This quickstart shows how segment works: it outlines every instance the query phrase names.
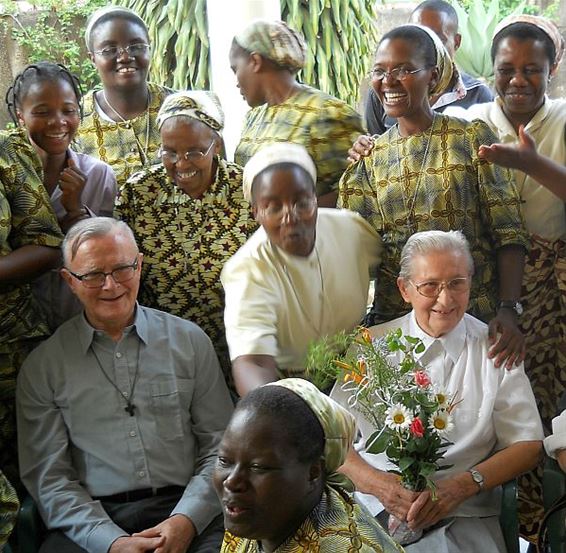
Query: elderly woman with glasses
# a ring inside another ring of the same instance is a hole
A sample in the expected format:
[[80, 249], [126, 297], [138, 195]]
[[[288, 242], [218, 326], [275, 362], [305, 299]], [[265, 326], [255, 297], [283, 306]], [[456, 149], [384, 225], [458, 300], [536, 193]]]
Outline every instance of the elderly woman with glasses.
[[118, 6], [107, 6], [94, 12], [88, 20], [85, 35], [87, 50], [100, 78], [102, 86], [88, 92], [83, 99], [84, 115], [76, 140], [76, 150], [96, 157], [109, 164], [114, 171], [118, 184], [123, 184], [133, 173], [158, 161], [157, 154], [160, 142], [156, 119], [160, 107], [166, 96], [172, 93], [171, 89], [147, 81], [151, 52], [148, 29], [144, 21], [134, 11]]
[[253, 156], [244, 169], [244, 193], [251, 202], [254, 215], [261, 227], [226, 265], [221, 276], [226, 296], [225, 323], [233, 374], [237, 390], [242, 396], [252, 389], [279, 378], [303, 374], [307, 349], [310, 342], [343, 330], [350, 331], [359, 323], [366, 311], [370, 273], [370, 269], [377, 264], [380, 245], [379, 237], [360, 216], [349, 211], [316, 207], [316, 167], [304, 147], [289, 143], [268, 145]]
[[220, 157], [224, 116], [217, 98], [213, 93], [202, 91], [185, 91], [168, 96], [158, 114], [157, 123], [161, 136], [160, 156], [162, 163], [137, 173], [120, 188], [116, 204], [116, 216], [128, 223], [144, 256], [144, 264], [140, 293], [141, 303], [195, 322], [209, 335], [225, 369], [229, 368], [223, 321], [224, 297], [219, 274], [227, 261], [257, 228], [248, 201], [244, 199], [242, 188], [242, 171], [239, 166]]
[[[433, 385], [450, 396], [455, 394], [459, 401], [452, 411], [453, 427], [446, 430], [444, 437], [449, 443], [442, 463], [449, 466], [436, 476], [436, 498], [432, 497], [430, 491], [414, 492], [402, 487], [398, 475], [388, 472], [392, 467], [384, 454], [370, 454], [365, 451], [365, 444], [374, 431], [371, 424], [356, 412], [361, 432], [360, 448], [352, 450], [341, 470], [353, 481], [357, 489], [356, 496], [379, 520], [387, 520], [389, 513], [408, 524], [412, 530], [424, 529], [424, 536], [404, 549], [409, 553], [462, 553], [483, 551], [493, 553], [506, 551], [498, 519], [500, 509], [499, 486], [537, 465], [541, 451], [543, 432], [534, 397], [522, 364], [512, 370], [497, 370], [487, 355], [489, 346], [487, 325], [467, 313], [474, 266], [468, 243], [460, 231], [427, 231], [413, 234], [402, 249], [397, 284], [402, 297], [413, 308], [407, 315], [371, 328], [372, 336], [379, 336], [400, 328], [404, 335], [419, 338], [425, 347], [416, 358], [428, 371]], [[337, 383], [331, 396], [347, 406], [347, 394]], [[392, 361], [399, 360], [395, 352]]]

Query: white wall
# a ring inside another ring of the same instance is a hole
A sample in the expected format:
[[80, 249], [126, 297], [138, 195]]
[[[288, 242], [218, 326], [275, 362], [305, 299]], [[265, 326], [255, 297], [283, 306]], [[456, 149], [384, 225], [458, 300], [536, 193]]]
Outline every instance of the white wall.
[[256, 18], [280, 19], [280, 0], [207, 0], [207, 7], [210, 47], [211, 88], [219, 97], [225, 113], [225, 128], [223, 133], [226, 145], [228, 159], [232, 159], [234, 150], [239, 141], [244, 117], [249, 108], [247, 104], [243, 99], [236, 85], [236, 80], [229, 63], [229, 52], [233, 37], [237, 31]]

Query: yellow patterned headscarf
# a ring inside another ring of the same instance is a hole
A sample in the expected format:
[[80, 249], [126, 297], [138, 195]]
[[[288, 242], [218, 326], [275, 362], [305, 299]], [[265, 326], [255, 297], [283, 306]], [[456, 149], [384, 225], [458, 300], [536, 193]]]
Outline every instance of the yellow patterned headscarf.
[[159, 111], [157, 118], [157, 126], [159, 130], [167, 119], [174, 117], [185, 116], [202, 122], [220, 134], [224, 126], [224, 114], [221, 107], [220, 102], [216, 94], [210, 91], [181, 91], [170, 95], [165, 99]]
[[318, 390], [315, 385], [308, 381], [300, 378], [287, 378], [268, 384], [285, 387], [300, 396], [308, 405], [319, 421], [323, 429], [325, 438], [324, 455], [327, 483], [331, 485], [337, 485], [349, 490], [353, 489], [351, 481], [345, 476], [335, 471], [344, 464], [347, 454], [352, 446], [356, 428], [355, 419], [349, 412], [329, 397]]
[[507, 27], [517, 23], [524, 23], [533, 25], [545, 32], [554, 44], [556, 56], [555, 61], [556, 66], [560, 65], [565, 49], [565, 42], [563, 37], [555, 23], [543, 17], [525, 14], [520, 15], [510, 16], [503, 19], [496, 27], [494, 33], [494, 37]]
[[255, 52], [271, 60], [281, 67], [287, 68], [293, 72], [297, 72], [304, 67], [306, 60], [306, 47], [303, 36], [292, 29], [283, 21], [256, 20], [233, 38], [239, 46], [249, 52]]

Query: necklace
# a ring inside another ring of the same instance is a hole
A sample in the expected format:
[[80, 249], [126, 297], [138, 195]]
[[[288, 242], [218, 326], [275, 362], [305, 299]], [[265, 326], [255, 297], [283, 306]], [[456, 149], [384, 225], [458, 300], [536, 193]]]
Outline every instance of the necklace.
[[[147, 106], [145, 111], [146, 117], [145, 148], [143, 147], [132, 125], [132, 128], [135, 140], [142, 158], [143, 165], [147, 165], [148, 159], [149, 138], [150, 132], [150, 116], [149, 112], [151, 101], [151, 93], [148, 88], [147, 93]], [[119, 120], [127, 125], [131, 125], [110, 103], [107, 98], [104, 89], [101, 89], [102, 97], [107, 105], [119, 119]]]
[[399, 137], [397, 140], [397, 159], [398, 165], [401, 170], [401, 178], [406, 182], [401, 184], [401, 191], [403, 199], [403, 203], [407, 212], [407, 225], [411, 235], [416, 232], [415, 211], [415, 204], [424, 172], [436, 118], [436, 114], [434, 114], [428, 135], [420, 168], [415, 185], [415, 189], [411, 198], [407, 198], [405, 190], [409, 190], [411, 175], [410, 170], [403, 171], [401, 163], [400, 142], [401, 136], [397, 124], [397, 130]]
[[104, 369], [93, 346], [91, 346], [91, 350], [98, 365], [102, 373], [108, 382], [115, 388], [126, 403], [124, 409], [130, 416], [134, 416], [136, 406], [132, 403], [139, 371], [141, 344], [139, 345], [136, 368], [135, 369], [134, 377], [130, 391], [127, 395], [123, 393], [113, 380], [112, 380]]
[[303, 315], [320, 339], [321, 335], [321, 326], [323, 321], [325, 294], [324, 279], [319, 254], [315, 244], [314, 250], [317, 263], [321, 290], [320, 295], [319, 325], [316, 325], [305, 308], [297, 292], [296, 287], [288, 270], [287, 265], [275, 245], [274, 248], [281, 263], [284, 271], [294, 295]]

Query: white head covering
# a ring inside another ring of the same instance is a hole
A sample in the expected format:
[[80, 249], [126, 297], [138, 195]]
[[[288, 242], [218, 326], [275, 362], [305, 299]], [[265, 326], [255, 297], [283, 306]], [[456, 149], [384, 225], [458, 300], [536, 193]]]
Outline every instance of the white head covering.
[[100, 20], [110, 14], [113, 14], [118, 17], [125, 16], [136, 20], [148, 33], [147, 26], [141, 17], [137, 13], [130, 9], [122, 6], [116, 6], [110, 5], [101, 8], [92, 13], [88, 19], [85, 32], [85, 40], [88, 52], [90, 49], [90, 40], [93, 28], [97, 25]]
[[244, 168], [243, 177], [243, 191], [245, 199], [251, 202], [252, 198], [252, 185], [256, 176], [264, 170], [273, 165], [284, 163], [292, 163], [304, 169], [310, 176], [315, 184], [317, 179], [316, 168], [314, 163], [311, 157], [303, 146], [292, 143], [279, 143], [281, 142], [268, 145], [259, 150], [248, 162]]

